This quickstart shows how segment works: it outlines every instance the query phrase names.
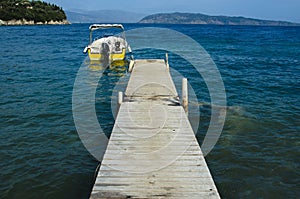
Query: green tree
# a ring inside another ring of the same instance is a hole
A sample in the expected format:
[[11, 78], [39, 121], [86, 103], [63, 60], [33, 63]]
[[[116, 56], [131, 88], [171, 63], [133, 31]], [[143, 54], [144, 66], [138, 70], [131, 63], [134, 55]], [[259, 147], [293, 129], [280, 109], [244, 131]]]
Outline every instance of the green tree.
[[36, 22], [44, 22], [53, 20], [54, 21], [61, 21], [66, 19], [66, 17], [65, 13], [62, 8], [54, 4], [52, 4], [40, 1], [14, 0], [0, 0], [0, 19], [6, 21], [14, 19], [18, 20], [20, 19], [33, 20]]

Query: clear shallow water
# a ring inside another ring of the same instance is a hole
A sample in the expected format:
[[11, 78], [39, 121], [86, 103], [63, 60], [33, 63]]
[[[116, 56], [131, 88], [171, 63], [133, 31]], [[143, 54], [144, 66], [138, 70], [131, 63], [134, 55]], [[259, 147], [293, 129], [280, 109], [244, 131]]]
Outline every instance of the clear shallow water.
[[[226, 122], [221, 137], [213, 150], [206, 158], [222, 198], [295, 198], [299, 197], [300, 171], [299, 167], [300, 127], [300, 28], [292, 27], [249, 27], [186, 25], [160, 25], [159, 27], [171, 28], [187, 35], [199, 42], [210, 54], [218, 67], [225, 84], [228, 105]], [[75, 24], [68, 26], [44, 26], [0, 27], [1, 38], [0, 81], [0, 198], [87, 198], [93, 182], [93, 176], [98, 163], [85, 149], [77, 135], [72, 116], [72, 91], [77, 71], [86, 58], [81, 52], [88, 41], [88, 24]], [[204, 81], [189, 67], [187, 62], [178, 56], [170, 53], [170, 63], [172, 67], [188, 78], [199, 99], [190, 103], [201, 111], [200, 129], [197, 133], [198, 141], [201, 143], [209, 122], [210, 112], [210, 98]], [[96, 95], [96, 105], [99, 121], [105, 133], [109, 134], [113, 126], [113, 117], [110, 101], [116, 99], [110, 96], [115, 85], [121, 77], [128, 78], [127, 72], [106, 70], [99, 83]], [[149, 49], [137, 51], [136, 57], [145, 57], [143, 53], [147, 51], [147, 58], [163, 58], [163, 52]], [[135, 24], [125, 24], [125, 29], [144, 26]], [[191, 114], [190, 118], [193, 123], [196, 117]]]

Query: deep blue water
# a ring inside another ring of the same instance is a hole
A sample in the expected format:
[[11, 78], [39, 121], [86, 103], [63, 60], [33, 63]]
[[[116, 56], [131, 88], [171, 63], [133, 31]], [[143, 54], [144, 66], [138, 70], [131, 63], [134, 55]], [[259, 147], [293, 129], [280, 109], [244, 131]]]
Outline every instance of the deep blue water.
[[[210, 169], [222, 198], [298, 198], [300, 194], [300, 135], [300, 27], [209, 26], [205, 25], [157, 25], [157, 27], [169, 28], [180, 32], [189, 36], [201, 44], [212, 57], [218, 68], [224, 82], [227, 98], [227, 115], [225, 125], [218, 143], [206, 158]], [[72, 115], [72, 91], [77, 72], [87, 57], [81, 53], [88, 41], [88, 24], [74, 24], [66, 26], [34, 26], [0, 27], [1, 40], [0, 81], [0, 198], [88, 198], [93, 181], [94, 173], [98, 163], [86, 150], [78, 137]], [[197, 133], [198, 142], [201, 143], [208, 126], [210, 115], [210, 97], [204, 81], [189, 67], [189, 63], [178, 55], [170, 53], [170, 66], [188, 78], [199, 100], [190, 102], [200, 110], [201, 114], [200, 127]], [[128, 78], [129, 74], [122, 70], [118, 71], [107, 69], [99, 81], [96, 97], [96, 105], [100, 125], [108, 136], [113, 126], [113, 116], [110, 101], [115, 99], [112, 95], [113, 89], [121, 77]], [[164, 52], [152, 49], [137, 50], [135, 56], [139, 58], [164, 58]], [[124, 24], [126, 30], [146, 26], [137, 24]], [[196, 119], [190, 114], [191, 123]]]

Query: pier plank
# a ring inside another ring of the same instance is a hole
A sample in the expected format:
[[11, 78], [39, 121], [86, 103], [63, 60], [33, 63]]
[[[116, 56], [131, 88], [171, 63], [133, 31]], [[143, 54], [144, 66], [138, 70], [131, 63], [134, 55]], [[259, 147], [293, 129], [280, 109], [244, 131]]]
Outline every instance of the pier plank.
[[220, 198], [219, 194], [184, 110], [180, 105], [177, 92], [169, 72], [165, 64], [164, 60], [136, 60], [125, 94], [124, 102], [121, 104], [107, 148], [90, 197], [91, 199], [106, 198], [177, 198]]

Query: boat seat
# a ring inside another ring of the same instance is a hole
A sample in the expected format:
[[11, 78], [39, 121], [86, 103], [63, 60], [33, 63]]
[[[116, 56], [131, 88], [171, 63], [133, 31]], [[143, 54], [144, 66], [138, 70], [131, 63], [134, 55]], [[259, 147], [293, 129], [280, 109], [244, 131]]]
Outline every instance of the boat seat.
[[100, 48], [95, 46], [91, 46], [90, 49], [92, 54], [99, 54], [100, 52]]

